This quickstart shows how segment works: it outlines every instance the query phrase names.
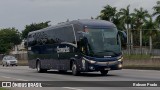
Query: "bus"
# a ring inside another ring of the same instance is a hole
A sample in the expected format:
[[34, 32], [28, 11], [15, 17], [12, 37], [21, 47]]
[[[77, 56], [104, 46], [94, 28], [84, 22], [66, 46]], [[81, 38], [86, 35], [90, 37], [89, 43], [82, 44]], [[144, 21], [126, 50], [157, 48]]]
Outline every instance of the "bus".
[[122, 69], [122, 65], [123, 61], [121, 46], [121, 35], [124, 39], [126, 37], [125, 32], [120, 35], [120, 31], [118, 31], [116, 27], [113, 23], [107, 21], [101, 20], [83, 19], [81, 20], [75, 20], [67, 22], [62, 23], [60, 24], [35, 31], [29, 32], [27, 39], [28, 58], [29, 68], [36, 69], [40, 73], [45, 72], [48, 70], [53, 69], [57, 70], [61, 72], [65, 72], [69, 70], [71, 70], [73, 75], [79, 75], [80, 72], [88, 72], [99, 71], [103, 75], [107, 75], [108, 71], [113, 70], [118, 70]]

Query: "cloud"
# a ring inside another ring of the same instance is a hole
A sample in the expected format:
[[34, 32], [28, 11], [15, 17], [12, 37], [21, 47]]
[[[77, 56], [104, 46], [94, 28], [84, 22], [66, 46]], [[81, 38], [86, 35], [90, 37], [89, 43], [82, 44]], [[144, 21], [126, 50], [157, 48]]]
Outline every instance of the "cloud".
[[150, 10], [148, 11], [152, 11], [152, 7], [155, 5], [157, 0], [1, 0], [0, 7], [0, 28], [15, 27], [19, 29], [20, 31], [24, 29], [25, 25], [30, 24], [34, 22], [44, 22], [50, 20], [52, 25], [60, 22], [66, 21], [67, 19], [71, 20], [78, 19], [84, 19], [92, 17], [97, 17], [104, 6], [108, 4], [112, 6], [114, 6], [120, 9], [120, 8], [124, 8], [128, 5], [130, 4], [132, 6], [130, 7], [133, 11], [134, 8], [145, 7], [143, 8]]

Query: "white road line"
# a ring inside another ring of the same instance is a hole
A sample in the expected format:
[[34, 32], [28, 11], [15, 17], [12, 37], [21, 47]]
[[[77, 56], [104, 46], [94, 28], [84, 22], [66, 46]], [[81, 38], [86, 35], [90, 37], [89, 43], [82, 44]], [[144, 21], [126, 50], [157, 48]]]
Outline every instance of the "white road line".
[[15, 78], [4, 76], [0, 76], [1, 77], [5, 78], [18, 80], [21, 81], [28, 81], [30, 80], [20, 79]]
[[6, 78], [10, 78], [12, 77], [2, 76], [1, 77]]
[[62, 87], [62, 88], [74, 90], [84, 90], [82, 89], [74, 88], [70, 87]]
[[16, 80], [23, 81], [27, 81], [29, 80], [21, 79], [17, 79]]

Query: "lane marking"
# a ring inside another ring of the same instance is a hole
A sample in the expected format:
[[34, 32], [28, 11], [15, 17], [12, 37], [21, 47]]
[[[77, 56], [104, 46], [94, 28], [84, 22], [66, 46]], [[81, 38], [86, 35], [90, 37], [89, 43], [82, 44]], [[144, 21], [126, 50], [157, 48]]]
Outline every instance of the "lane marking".
[[62, 88], [74, 90], [84, 90], [82, 89], [76, 88], [68, 87], [62, 87]]
[[10, 78], [12, 77], [2, 76], [1, 77], [6, 78]]
[[24, 81], [28, 81], [30, 80], [21, 79], [17, 79], [15, 80]]
[[30, 80], [20, 79], [15, 78], [4, 76], [0, 76], [1, 77], [5, 78], [18, 80], [21, 81], [28, 81]]

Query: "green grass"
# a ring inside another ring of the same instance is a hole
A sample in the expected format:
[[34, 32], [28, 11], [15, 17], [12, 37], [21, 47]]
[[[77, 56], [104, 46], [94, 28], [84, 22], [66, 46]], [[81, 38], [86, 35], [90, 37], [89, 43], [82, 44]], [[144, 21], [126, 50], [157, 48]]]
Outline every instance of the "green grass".
[[148, 55], [142, 54], [143, 55], [139, 54], [136, 55], [134, 54], [129, 55], [125, 54], [124, 56], [123, 54], [124, 60], [147, 60], [151, 59], [151, 55]]
[[4, 88], [0, 88], [0, 90], [9, 90], [5, 88]]
[[28, 60], [19, 60], [18, 63], [18, 65], [23, 66], [27, 66], [28, 64]]

